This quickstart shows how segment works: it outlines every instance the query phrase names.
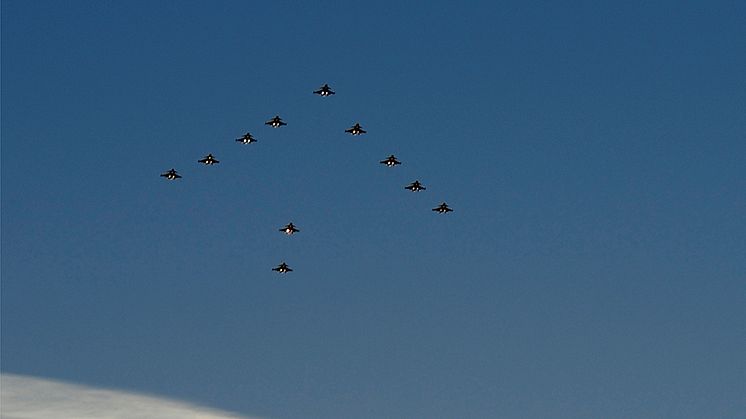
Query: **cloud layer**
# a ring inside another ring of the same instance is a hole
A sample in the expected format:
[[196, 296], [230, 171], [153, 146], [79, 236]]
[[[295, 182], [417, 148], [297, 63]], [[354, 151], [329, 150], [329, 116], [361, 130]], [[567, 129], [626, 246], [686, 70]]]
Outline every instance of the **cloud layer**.
[[0, 375], [0, 418], [6, 419], [168, 419], [249, 419], [243, 416], [208, 408], [200, 407], [184, 402], [158, 398], [139, 394], [95, 388], [55, 381], [4, 373]]

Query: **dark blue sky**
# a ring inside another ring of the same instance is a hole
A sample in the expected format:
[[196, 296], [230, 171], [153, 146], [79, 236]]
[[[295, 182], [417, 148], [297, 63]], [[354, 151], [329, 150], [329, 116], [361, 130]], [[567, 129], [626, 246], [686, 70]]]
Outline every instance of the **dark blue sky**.
[[[4, 0], [2, 4], [2, 370], [166, 396], [268, 418], [737, 418], [746, 410], [746, 292], [746, 6], [740, 1], [404, 2], [82, 2]], [[276, 230], [292, 220], [303, 232], [288, 238]], [[174, 166], [185, 178], [169, 183], [157, 175]], [[289, 124], [275, 131], [262, 123], [279, 113]], [[260, 142], [243, 147], [232, 140], [249, 130]], [[377, 163], [392, 152], [404, 163], [392, 170]], [[310, 93], [326, 82], [338, 93], [327, 99]], [[343, 131], [359, 121], [369, 134], [352, 138]], [[402, 188], [417, 178], [429, 189], [414, 195]], [[429, 210], [445, 199], [456, 211], [444, 216]], [[222, 162], [209, 168], [195, 162], [209, 152]], [[283, 276], [270, 270], [284, 259], [295, 271]]]

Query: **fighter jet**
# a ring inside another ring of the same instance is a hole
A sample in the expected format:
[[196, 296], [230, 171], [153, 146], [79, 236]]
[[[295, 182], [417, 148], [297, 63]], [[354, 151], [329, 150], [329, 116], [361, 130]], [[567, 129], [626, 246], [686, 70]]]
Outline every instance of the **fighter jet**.
[[393, 154], [386, 158], [386, 159], [379, 162], [380, 164], [384, 164], [388, 166], [389, 167], [393, 167], [396, 165], [402, 164], [401, 163]]
[[300, 231], [300, 230], [296, 228], [292, 222], [291, 222], [284, 227], [278, 230], [285, 233], [288, 235], [291, 235], [295, 233]]
[[437, 207], [431, 210], [439, 213], [443, 213], [452, 212], [453, 210], [444, 202]]
[[202, 159], [198, 160], [199, 163], [202, 163], [206, 165], [212, 165], [218, 163], [219, 163], [219, 161], [215, 159], [213, 155], [211, 154], [209, 154]]
[[265, 125], [269, 125], [274, 128], [278, 128], [281, 126], [288, 125], [278, 116], [276, 116], [271, 119], [265, 122]]
[[168, 180], [175, 180], [183, 177], [179, 175], [176, 170], [172, 168], [159, 176], [164, 177]]
[[363, 130], [360, 124], [359, 123], [355, 123], [352, 127], [344, 131], [351, 134], [352, 135], [357, 135], [364, 134], [368, 131]]
[[293, 271], [285, 262], [282, 262], [281, 264], [271, 270], [281, 273], [285, 273]]
[[404, 188], [407, 189], [413, 192], [417, 192], [421, 190], [425, 190], [426, 188], [417, 180]]
[[235, 141], [244, 144], [249, 144], [258, 141], [248, 132], [241, 137], [236, 139]]
[[315, 94], [317, 94], [324, 97], [328, 96], [336, 94], [335, 93], [335, 92], [331, 90], [328, 84], [324, 84], [320, 89], [313, 92]]

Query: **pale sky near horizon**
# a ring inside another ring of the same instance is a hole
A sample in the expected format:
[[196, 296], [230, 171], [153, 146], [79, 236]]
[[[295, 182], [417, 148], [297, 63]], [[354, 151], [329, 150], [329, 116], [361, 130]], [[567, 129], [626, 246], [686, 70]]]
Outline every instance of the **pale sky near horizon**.
[[[182, 401], [247, 416], [274, 418], [740, 418], [746, 409], [746, 256], [746, 3], [738, 1], [517, 1], [433, 2], [53, 1], [4, 0], [2, 4], [2, 289], [0, 293], [2, 372]], [[325, 99], [310, 93], [326, 82], [338, 93]], [[292, 220], [302, 231], [290, 238], [277, 230]], [[343, 131], [357, 121], [369, 132], [355, 138]], [[173, 166], [184, 177], [172, 183], [158, 176]], [[404, 163], [391, 169], [377, 163], [393, 153]], [[274, 130], [263, 123], [278, 114], [289, 124]], [[250, 131], [259, 142], [242, 146], [233, 140]], [[428, 189], [415, 194], [403, 188], [418, 178]], [[196, 162], [210, 152], [221, 162], [209, 168]], [[283, 276], [270, 270], [284, 260], [295, 270]], [[439, 215], [429, 210], [446, 200], [453, 212]]]
[[6, 419], [181, 419], [256, 419], [173, 400], [162, 399], [134, 393], [123, 392], [110, 389], [99, 389], [58, 381], [20, 375], [2, 373], [0, 377], [0, 417]]

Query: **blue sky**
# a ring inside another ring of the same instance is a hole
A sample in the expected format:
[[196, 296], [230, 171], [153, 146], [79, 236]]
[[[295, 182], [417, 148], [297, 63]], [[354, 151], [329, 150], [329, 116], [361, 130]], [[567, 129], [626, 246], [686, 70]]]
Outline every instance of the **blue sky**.
[[[2, 371], [163, 396], [244, 414], [273, 418], [624, 418], [739, 417], [744, 410], [746, 280], [746, 83], [746, 6], [738, 1], [582, 2], [312, 2], [66, 2], [5, 0], [2, 5]], [[169, 183], [157, 175], [174, 166], [185, 178]], [[275, 131], [262, 123], [279, 113], [289, 124]], [[243, 147], [232, 140], [249, 130], [260, 142]], [[377, 163], [392, 152], [404, 163], [392, 170]], [[291, 220], [303, 231], [290, 238], [276, 231]], [[326, 82], [338, 93], [327, 99], [310, 93]], [[343, 131], [359, 121], [369, 134], [352, 138]], [[417, 178], [429, 189], [413, 195], [402, 188]], [[284, 259], [296, 271], [283, 276], [270, 270]], [[443, 200], [456, 210], [444, 216], [429, 211]], [[209, 168], [195, 162], [209, 152], [222, 162]]]

